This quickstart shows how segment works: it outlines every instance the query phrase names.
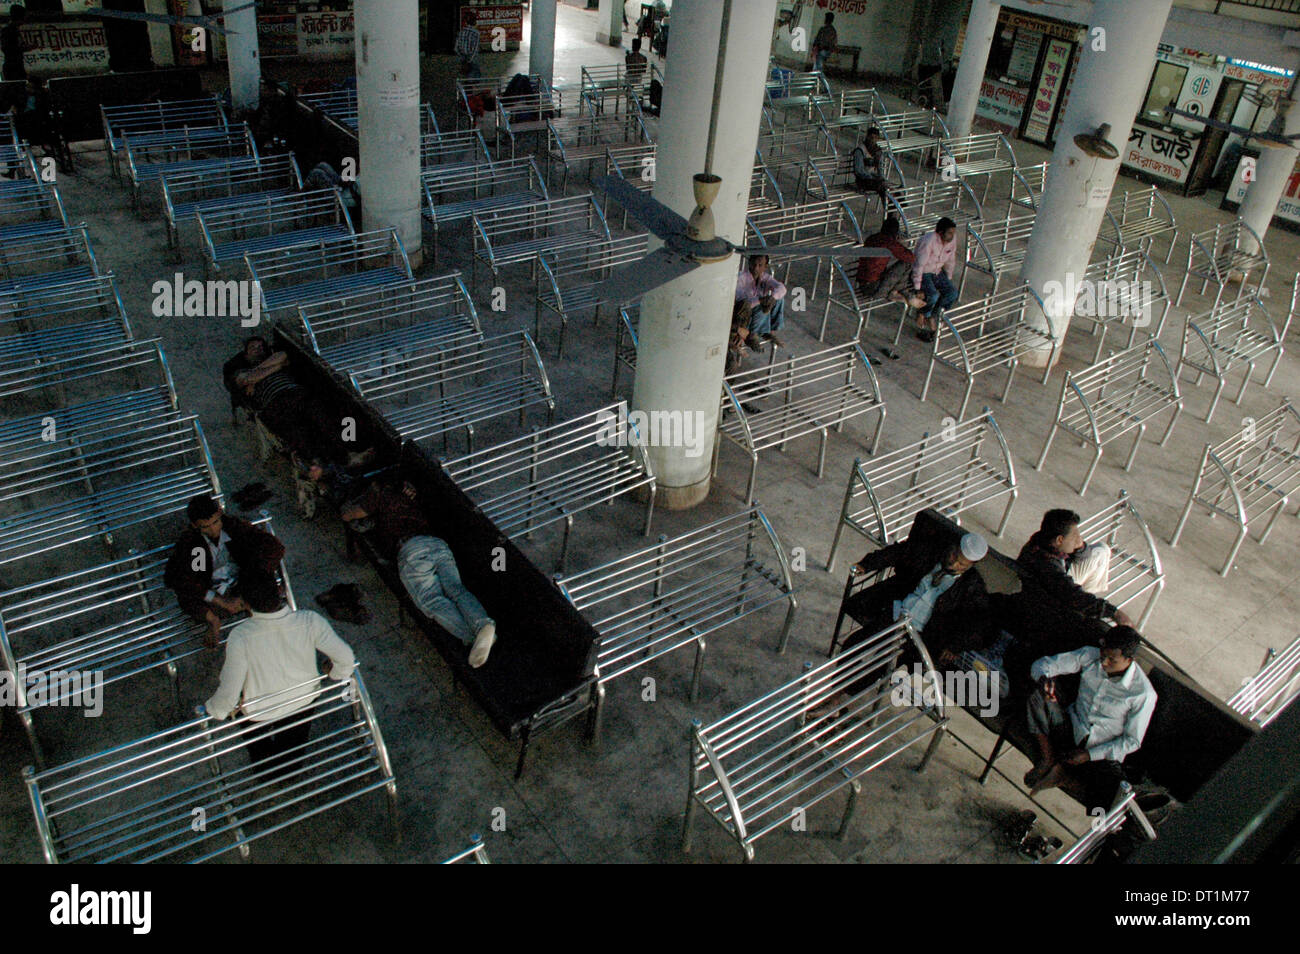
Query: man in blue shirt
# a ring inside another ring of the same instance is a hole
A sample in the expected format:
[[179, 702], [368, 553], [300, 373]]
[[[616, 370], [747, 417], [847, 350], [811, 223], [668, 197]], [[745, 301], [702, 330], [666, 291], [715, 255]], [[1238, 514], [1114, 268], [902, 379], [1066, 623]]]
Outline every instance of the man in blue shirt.
[[[1024, 780], [1032, 793], [1059, 786], [1089, 804], [1107, 807], [1122, 776], [1121, 762], [1140, 747], [1156, 705], [1157, 695], [1148, 678], [1134, 660], [1141, 638], [1133, 627], [1118, 624], [1103, 637], [1100, 648], [1090, 646], [1034, 661], [1029, 673], [1039, 686], [1028, 699], [1028, 724], [1039, 749], [1039, 758]], [[1058, 677], [1079, 673], [1078, 691], [1071, 695]]]

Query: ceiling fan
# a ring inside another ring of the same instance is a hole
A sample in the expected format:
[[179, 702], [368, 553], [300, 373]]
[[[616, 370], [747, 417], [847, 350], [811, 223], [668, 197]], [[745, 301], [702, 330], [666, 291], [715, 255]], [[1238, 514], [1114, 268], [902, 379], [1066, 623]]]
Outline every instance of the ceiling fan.
[[626, 209], [630, 217], [664, 242], [663, 246], [640, 260], [613, 268], [597, 290], [608, 301], [631, 301], [704, 265], [725, 261], [735, 254], [761, 254], [784, 258], [833, 257], [891, 257], [889, 249], [855, 246], [837, 247], [738, 245], [716, 234], [712, 206], [723, 180], [712, 172], [721, 89], [732, 0], [724, 0], [704, 171], [693, 176], [692, 187], [696, 205], [688, 220], [621, 178], [606, 176], [594, 179], [593, 184]]
[[102, 8], [90, 8], [84, 11], [85, 15], [117, 19], [123, 19], [170, 25], [197, 27], [220, 35], [229, 35], [235, 32], [228, 30], [218, 22], [229, 15], [257, 6], [256, 0], [252, 0], [244, 5], [217, 13], [204, 15], [175, 15], [128, 11], [110, 10]]
[[[1275, 105], [1280, 108], [1266, 131], [1253, 131], [1247, 128], [1235, 126], [1227, 122], [1169, 106], [1164, 107], [1164, 113], [1168, 116], [1177, 116], [1200, 123], [1207, 127], [1241, 135], [1245, 140], [1255, 140], [1261, 146], [1271, 148], [1294, 147], [1300, 138], [1300, 134], [1286, 135], [1282, 133], [1285, 117], [1285, 108], [1281, 105], [1290, 101], [1280, 98]], [[1205, 132], [1203, 130], [1189, 138], [1197, 138]]]

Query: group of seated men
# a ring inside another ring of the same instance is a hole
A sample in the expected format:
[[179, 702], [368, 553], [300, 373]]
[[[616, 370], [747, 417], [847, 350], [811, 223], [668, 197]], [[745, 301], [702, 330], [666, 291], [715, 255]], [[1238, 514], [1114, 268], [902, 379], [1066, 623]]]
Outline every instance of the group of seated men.
[[[1121, 762], [1140, 747], [1156, 703], [1156, 692], [1134, 659], [1141, 641], [1127, 614], [1106, 600], [1111, 552], [1105, 543], [1086, 544], [1079, 532], [1079, 514], [1055, 508], [1046, 512], [1039, 529], [1024, 545], [1017, 561], [1027, 576], [1063, 608], [1087, 618], [1115, 621], [1099, 646], [1087, 646], [1034, 660], [1028, 672], [1036, 687], [1028, 695], [1026, 719], [1037, 748], [1035, 763], [1023, 780], [1033, 793], [1058, 785], [1089, 805], [1108, 805], [1122, 776]], [[1001, 635], [980, 565], [988, 553], [988, 544], [979, 534], [965, 533], [958, 542], [939, 550], [935, 545], [904, 540], [867, 554], [850, 570], [855, 577], [891, 569], [894, 575], [876, 586], [860, 589], [846, 600], [842, 611], [861, 626], [844, 641], [847, 649], [906, 616], [940, 667], [958, 666], [963, 653], [988, 647]], [[1061, 678], [1078, 674], [1077, 684]], [[850, 694], [867, 687], [850, 686]]]

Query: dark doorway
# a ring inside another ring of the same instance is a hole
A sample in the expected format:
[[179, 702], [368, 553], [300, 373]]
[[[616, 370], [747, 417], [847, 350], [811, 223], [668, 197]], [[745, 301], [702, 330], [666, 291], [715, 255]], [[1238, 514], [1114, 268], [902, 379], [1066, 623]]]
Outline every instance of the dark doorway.
[[[1187, 194], [1191, 196], [1203, 194], [1208, 188], [1225, 142], [1229, 135], [1229, 131], [1206, 126], [1201, 137], [1201, 143], [1188, 177]], [[1210, 118], [1231, 124], [1246, 86], [1242, 80], [1225, 78], [1221, 83], [1213, 106], [1210, 112]]]
[[[115, 72], [125, 72], [147, 70], [154, 68], [147, 23], [138, 21], [131, 21], [105, 17], [103, 21], [109, 53], [109, 69]], [[103, 9], [129, 12], [145, 12], [144, 0], [104, 0]]]

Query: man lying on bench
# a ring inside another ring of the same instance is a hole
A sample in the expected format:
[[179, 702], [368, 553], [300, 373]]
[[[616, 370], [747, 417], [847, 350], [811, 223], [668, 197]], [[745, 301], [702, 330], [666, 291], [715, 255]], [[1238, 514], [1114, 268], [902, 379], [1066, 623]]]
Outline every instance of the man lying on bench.
[[1108, 588], [1110, 549], [1105, 543], [1086, 544], [1079, 531], [1080, 515], [1067, 509], [1052, 509], [1045, 513], [1039, 529], [1024, 545], [1017, 560], [1054, 598], [1069, 608], [1090, 619], [1112, 619], [1119, 625], [1131, 627], [1133, 622], [1125, 613], [1102, 597]]
[[[1102, 639], [1101, 648], [1091, 646], [1034, 661], [1030, 671], [1038, 686], [1028, 699], [1027, 712], [1030, 729], [1039, 748], [1039, 759], [1023, 780], [1033, 793], [1058, 786], [1091, 809], [1094, 805], [1108, 808], [1123, 777], [1121, 764], [1125, 757], [1140, 748], [1156, 704], [1157, 695], [1145, 673], [1133, 661], [1141, 640], [1137, 631], [1125, 624], [1112, 628]], [[1079, 673], [1077, 691], [1071, 693], [1058, 677]]]
[[198, 495], [188, 502], [186, 512], [189, 524], [175, 544], [165, 567], [164, 584], [175, 593], [181, 611], [208, 624], [205, 642], [210, 649], [218, 647], [222, 620], [247, 608], [240, 592], [241, 579], [257, 574], [273, 578], [286, 552], [283, 544], [272, 534], [238, 517], [224, 514], [219, 504], [210, 496]]
[[396, 562], [403, 586], [421, 612], [469, 646], [469, 665], [475, 669], [485, 664], [496, 638], [495, 624], [479, 602], [462, 583], [454, 556], [446, 543], [432, 534], [432, 527], [415, 502], [417, 491], [408, 481], [400, 490], [375, 482], [358, 498], [342, 507], [341, 516], [345, 522], [373, 519], [373, 528], [366, 535], [374, 542], [382, 558]]
[[[329, 407], [302, 387], [287, 369], [288, 355], [284, 352], [272, 352], [264, 338], [255, 335], [247, 339], [241, 352], [223, 366], [223, 378], [235, 404], [255, 411], [264, 425], [281, 439], [305, 463], [324, 456], [336, 467], [359, 468], [372, 460], [375, 452], [373, 447], [362, 448], [360, 441], [348, 433], [342, 415]], [[311, 479], [318, 480], [323, 475], [316, 473]]]

